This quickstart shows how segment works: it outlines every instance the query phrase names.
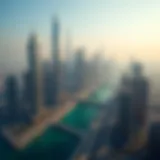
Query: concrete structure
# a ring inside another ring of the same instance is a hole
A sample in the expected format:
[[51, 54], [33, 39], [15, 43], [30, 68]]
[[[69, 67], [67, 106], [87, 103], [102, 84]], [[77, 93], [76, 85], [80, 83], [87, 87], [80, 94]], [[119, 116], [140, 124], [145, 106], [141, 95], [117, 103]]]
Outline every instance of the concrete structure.
[[29, 87], [28, 85], [29, 90], [27, 91], [31, 92], [28, 94], [29, 98], [28, 97], [29, 101], [30, 110], [33, 115], [37, 113], [38, 109], [41, 105], [42, 96], [41, 93], [41, 77], [40, 60], [40, 55], [38, 47], [37, 36], [35, 34], [31, 34], [28, 41], [28, 45], [27, 49], [28, 53], [28, 73]]
[[131, 84], [132, 86], [132, 91], [133, 105], [132, 103], [133, 108], [133, 112], [134, 116], [137, 120], [140, 125], [145, 125], [147, 113], [147, 104], [148, 96], [149, 90], [148, 92], [149, 86], [147, 79], [144, 77], [143, 73], [143, 69], [141, 65], [137, 63], [134, 63], [132, 67], [133, 67], [133, 72], [132, 70], [133, 76]]
[[73, 90], [77, 92], [78, 91], [83, 90], [85, 81], [85, 73], [86, 69], [85, 64], [85, 53], [84, 49], [80, 49], [78, 50], [77, 51], [75, 56], [74, 67], [74, 77]]
[[8, 78], [7, 76], [6, 83], [6, 103], [8, 104], [6, 104], [8, 115], [10, 117], [7, 117], [10, 122], [8, 123], [12, 123], [16, 122], [16, 121], [18, 117], [19, 105], [18, 90], [18, 84], [16, 78], [13, 76], [9, 76]]
[[131, 83], [132, 101], [131, 113], [130, 134], [130, 139], [129, 146], [132, 146], [128, 148], [133, 148], [133, 150], [135, 150], [139, 148], [147, 143], [147, 113], [148, 103], [149, 85], [147, 80], [144, 76], [143, 73], [143, 69], [141, 64], [139, 63], [133, 63], [132, 66], [132, 76]]
[[52, 35], [52, 48], [53, 64], [53, 88], [52, 92], [53, 90], [52, 96], [53, 94], [53, 105], [56, 105], [58, 103], [59, 93], [59, 89], [60, 73], [60, 46], [59, 42], [60, 44], [59, 38], [60, 40], [60, 30], [59, 23], [57, 18], [54, 18], [53, 22]]
[[53, 66], [51, 62], [50, 61], [46, 61], [45, 63], [44, 61], [43, 68], [43, 87], [42, 85], [43, 89], [43, 92], [44, 102], [43, 102], [46, 107], [51, 107], [53, 104], [53, 97], [52, 92], [53, 94]]

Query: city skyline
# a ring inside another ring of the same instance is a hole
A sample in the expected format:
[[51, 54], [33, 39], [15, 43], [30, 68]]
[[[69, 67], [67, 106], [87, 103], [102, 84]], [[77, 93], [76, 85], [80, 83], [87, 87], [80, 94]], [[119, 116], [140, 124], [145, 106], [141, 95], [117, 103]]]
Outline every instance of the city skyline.
[[3, 23], [0, 24], [0, 54], [2, 61], [0, 61], [1, 67], [2, 69], [9, 71], [13, 68], [18, 69], [16, 63], [24, 68], [26, 67], [25, 47], [28, 34], [33, 31], [37, 33], [41, 40], [41, 49], [44, 58], [48, 58], [50, 56], [51, 46], [51, 22], [53, 17], [57, 15], [62, 25], [62, 34], [61, 49], [65, 55], [65, 42], [67, 30], [70, 30], [72, 37], [72, 48], [74, 49], [80, 46], [85, 46], [87, 49], [87, 56], [93, 55], [94, 51], [100, 49], [104, 50], [106, 56], [122, 60], [128, 60], [129, 55], [132, 54], [138, 59], [146, 61], [156, 61], [159, 57], [158, 53], [160, 52], [159, 45], [159, 40], [160, 34], [159, 29], [160, 23], [158, 19], [160, 3], [156, 0], [153, 0], [152, 3], [143, 0], [139, 1], [113, 0], [115, 1], [108, 0], [96, 1], [87, 0], [89, 1], [75, 1], [71, 0], [65, 1], [47, 1], [41, 0], [27, 1], [23, 2], [18, 0], [14, 1], [9, 0], [5, 1], [1, 1], [1, 14], [0, 19]]
[[154, 157], [159, 156], [158, 147], [160, 143], [158, 135], [159, 125], [155, 129], [151, 128], [159, 123], [159, 109], [160, 102], [159, 96], [160, 90], [159, 84], [160, 78], [160, 73], [158, 69], [160, 66], [160, 49], [159, 45], [160, 41], [160, 25], [159, 14], [160, 2], [157, 0], [143, 0], [0, 0], [0, 111], [0, 142], [1, 159], [5, 160], [22, 159], [56, 160], [81, 159], [93, 160], [114, 159], [139, 159], [148, 160], [148, 157]]

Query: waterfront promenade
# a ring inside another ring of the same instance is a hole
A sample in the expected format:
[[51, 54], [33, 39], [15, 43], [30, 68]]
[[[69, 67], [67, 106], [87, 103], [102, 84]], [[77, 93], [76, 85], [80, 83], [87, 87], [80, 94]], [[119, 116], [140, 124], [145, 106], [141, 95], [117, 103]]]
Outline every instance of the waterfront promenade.
[[52, 109], [41, 109], [41, 110], [37, 116], [35, 118], [32, 125], [23, 127], [22, 129], [21, 126], [15, 126], [11, 128], [4, 128], [2, 131], [4, 135], [10, 142], [15, 148], [22, 149], [28, 144], [35, 138], [43, 133], [43, 131], [51, 125], [57, 124], [57, 122], [61, 119], [75, 107], [79, 100], [83, 100], [87, 99], [88, 95], [95, 90], [93, 90], [86, 90], [79, 93], [74, 96], [73, 100], [66, 101], [65, 103], [58, 105]]

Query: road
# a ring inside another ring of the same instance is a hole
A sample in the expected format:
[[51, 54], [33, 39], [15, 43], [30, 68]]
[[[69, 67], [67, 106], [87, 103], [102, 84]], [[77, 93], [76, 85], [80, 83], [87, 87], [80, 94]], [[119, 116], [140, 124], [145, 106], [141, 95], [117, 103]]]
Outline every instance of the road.
[[43, 133], [44, 130], [50, 125], [55, 123], [60, 119], [75, 106], [76, 103], [74, 102], [69, 102], [65, 104], [65, 105], [57, 107], [54, 111], [52, 109], [50, 112], [49, 116], [46, 118], [41, 122], [37, 124], [38, 123], [36, 123], [31, 126], [26, 130], [23, 132], [19, 134], [14, 133], [13, 130], [14, 129], [7, 128], [3, 129], [3, 132], [5, 136], [12, 144], [14, 146], [17, 148], [21, 149], [23, 148], [37, 136]]

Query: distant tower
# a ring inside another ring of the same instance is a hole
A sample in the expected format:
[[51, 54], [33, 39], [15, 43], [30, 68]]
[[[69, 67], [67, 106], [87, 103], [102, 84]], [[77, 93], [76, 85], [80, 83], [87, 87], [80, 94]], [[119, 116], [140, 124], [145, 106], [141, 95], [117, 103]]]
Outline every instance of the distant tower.
[[131, 67], [132, 67], [131, 89], [132, 93], [131, 115], [130, 132], [130, 140], [129, 145], [130, 143], [130, 148], [135, 149], [145, 145], [147, 142], [147, 132], [148, 134], [147, 127], [147, 114], [148, 102], [149, 85], [147, 79], [143, 74], [143, 68], [141, 64], [136, 62], [134, 62]]
[[71, 53], [71, 36], [69, 31], [68, 30], [66, 37], [66, 59], [67, 61], [71, 61], [71, 57], [72, 59], [71, 55], [72, 51]]
[[53, 87], [52, 89], [53, 85], [53, 67], [51, 62], [49, 61], [45, 61], [43, 64], [43, 91], [44, 99], [44, 103], [46, 107], [50, 107], [53, 106], [53, 99], [54, 101], [53, 96]]
[[52, 47], [53, 63], [53, 105], [56, 105], [58, 103], [59, 93], [59, 89], [60, 73], [60, 51], [59, 46], [60, 48], [59, 43], [60, 36], [59, 33], [60, 35], [59, 23], [57, 18], [55, 18], [53, 22], [53, 26], [52, 31], [53, 31], [52, 40]]
[[74, 64], [75, 62], [74, 69], [74, 91], [79, 91], [83, 89], [84, 88], [85, 78], [85, 53], [84, 49], [80, 49], [76, 52], [75, 56], [75, 60]]
[[18, 119], [17, 115], [19, 107], [18, 91], [18, 84], [16, 78], [13, 76], [9, 76], [8, 78], [7, 76], [6, 83], [6, 94], [7, 108], [10, 120], [12, 121], [10, 122], [15, 122], [16, 120], [17, 117]]
[[34, 34], [33, 34], [29, 37], [28, 44], [28, 59], [29, 69], [28, 73], [29, 79], [28, 77], [29, 83], [29, 92], [30, 92], [29, 96], [30, 110], [33, 115], [37, 113], [37, 111], [41, 104], [41, 98], [42, 100], [41, 93], [41, 85], [40, 66], [40, 57], [38, 49], [37, 36]]
[[73, 74], [73, 58], [71, 48], [71, 37], [70, 32], [67, 32], [66, 39], [66, 52], [65, 59], [66, 63], [65, 68], [65, 86], [67, 90], [68, 91], [70, 92], [71, 91], [74, 77]]
[[93, 61], [94, 65], [93, 63], [94, 67], [93, 65], [94, 69], [94, 73], [95, 75], [94, 80], [96, 85], [99, 85], [100, 83], [101, 74], [101, 70], [100, 66], [102, 65], [102, 59], [100, 53], [96, 53], [94, 57], [94, 63]]
[[139, 124], [142, 125], [144, 125], [146, 120], [147, 102], [148, 98], [148, 91], [149, 87], [147, 79], [144, 77], [143, 73], [143, 69], [141, 64], [139, 63], [133, 63], [132, 66], [132, 73], [133, 77], [132, 81], [133, 103], [134, 115], [137, 119]]

